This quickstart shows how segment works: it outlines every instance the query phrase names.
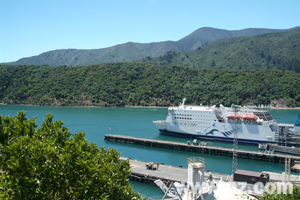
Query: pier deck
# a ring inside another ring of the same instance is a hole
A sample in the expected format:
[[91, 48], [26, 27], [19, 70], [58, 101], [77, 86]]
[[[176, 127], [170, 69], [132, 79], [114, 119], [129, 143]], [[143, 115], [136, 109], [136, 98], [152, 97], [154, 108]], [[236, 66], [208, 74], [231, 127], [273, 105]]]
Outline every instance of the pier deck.
[[[176, 149], [174, 150], [189, 151], [203, 153], [219, 155], [228, 156], [233, 156], [233, 149], [223, 148], [218, 147], [202, 146], [190, 145], [183, 143], [167, 141], [149, 139], [117, 135], [104, 135], [104, 139], [108, 141], [120, 142], [130, 144], [135, 144], [148, 146], [161, 148]], [[273, 162], [284, 163], [286, 158], [289, 157], [291, 158], [291, 164], [295, 164], [295, 161], [300, 160], [300, 156], [291, 156], [275, 154], [268, 154], [260, 152], [249, 151], [243, 150], [236, 150], [238, 157], [241, 158]]]
[[[149, 184], [153, 184], [154, 180], [160, 179], [165, 182], [174, 182], [187, 183], [188, 172], [187, 168], [177, 167], [169, 165], [160, 164], [157, 170], [150, 170], [146, 169], [146, 164], [150, 163], [149, 162], [141, 161], [130, 159], [129, 158], [129, 162], [131, 167], [131, 173], [129, 177], [130, 181], [131, 180], [142, 182]], [[213, 179], [218, 180], [222, 179], [225, 180], [227, 179], [229, 175], [216, 173], [212, 173]], [[207, 179], [209, 175], [208, 172], [205, 172], [205, 176]]]
[[[160, 179], [166, 183], [174, 182], [187, 183], [188, 169], [186, 168], [177, 167], [169, 165], [164, 165], [160, 164], [157, 170], [146, 170], [146, 164], [150, 162], [141, 161], [130, 159], [128, 159], [131, 167], [131, 173], [129, 176], [129, 180], [137, 181], [149, 184], [154, 184], [153, 182], [158, 179]], [[270, 182], [280, 182], [285, 181], [285, 174], [276, 173], [272, 172], [264, 171], [262, 172], [270, 174]], [[212, 176], [214, 180], [219, 180], [221, 179], [225, 181], [229, 180], [229, 175], [225, 174], [211, 172]], [[289, 180], [293, 183], [300, 183], [300, 176], [294, 175], [290, 175]], [[206, 170], [205, 173], [205, 178], [208, 178], [209, 174]]]
[[279, 152], [287, 153], [289, 154], [300, 155], [300, 149], [298, 148], [292, 147], [282, 146], [275, 144], [267, 144], [268, 150], [271, 150]]

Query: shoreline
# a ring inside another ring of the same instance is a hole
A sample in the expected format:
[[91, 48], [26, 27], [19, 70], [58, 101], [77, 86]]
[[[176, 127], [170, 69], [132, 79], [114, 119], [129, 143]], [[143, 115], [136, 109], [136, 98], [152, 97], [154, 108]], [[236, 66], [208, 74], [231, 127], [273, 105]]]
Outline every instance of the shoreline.
[[[28, 104], [12, 104], [0, 103], [0, 107], [2, 105], [10, 105], [29, 106], [39, 106], [43, 107], [47, 106], [52, 107], [94, 107], [105, 108], [107, 107], [97, 106], [69, 106], [51, 105], [45, 105]], [[128, 106], [128, 105], [126, 106], [119, 107], [115, 106], [111, 106], [110, 108], [143, 108], [167, 108], [172, 106], [165, 107], [167, 106]], [[263, 108], [257, 107], [256, 108], [254, 107], [253, 109], [267, 109], [282, 110], [286, 109], [287, 110], [300, 110], [300, 107], [296, 107], [292, 108], [288, 107], [267, 107]]]
[[0, 107], [1, 105], [16, 106], [32, 106], [49, 107], [91, 107], [108, 108], [167, 108], [169, 107], [161, 106], [162, 107], [158, 106], [119, 106], [121, 107], [115, 106], [106, 107], [100, 106], [67, 106], [63, 105], [65, 106], [57, 105], [44, 105], [28, 104], [12, 104], [0, 103]]

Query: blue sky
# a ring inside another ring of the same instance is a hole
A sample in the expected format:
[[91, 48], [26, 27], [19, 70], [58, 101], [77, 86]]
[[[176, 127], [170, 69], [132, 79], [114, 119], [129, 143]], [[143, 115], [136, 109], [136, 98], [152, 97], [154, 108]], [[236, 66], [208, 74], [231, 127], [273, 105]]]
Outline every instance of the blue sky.
[[300, 0], [190, 0], [76, 0], [0, 0], [0, 63], [14, 61], [24, 57], [34, 56], [50, 50], [74, 48], [79, 49], [96, 49], [108, 47], [128, 42], [135, 42], [144, 43], [164, 41], [168, 40], [177, 41], [201, 27], [211, 27], [230, 30], [238, 30], [248, 28], [261, 28], [284, 29], [300, 26]]

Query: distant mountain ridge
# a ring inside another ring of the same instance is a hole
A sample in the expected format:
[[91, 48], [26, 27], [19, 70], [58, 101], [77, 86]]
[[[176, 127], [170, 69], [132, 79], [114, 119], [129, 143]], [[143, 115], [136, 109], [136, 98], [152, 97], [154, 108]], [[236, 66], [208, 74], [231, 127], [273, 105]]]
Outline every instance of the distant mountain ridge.
[[46, 64], [52, 66], [58, 66], [62, 65], [71, 66], [81, 66], [94, 64], [122, 62], [130, 62], [148, 57], [157, 57], [162, 55], [169, 51], [186, 52], [192, 51], [204, 45], [223, 38], [239, 37], [257, 35], [265, 33], [269, 33], [286, 31], [289, 29], [272, 29], [252, 28], [240, 30], [232, 30], [234, 31], [205, 27], [197, 30], [185, 37], [177, 41], [169, 41], [146, 43], [138, 43], [130, 42], [106, 48], [86, 50], [74, 49], [64, 49], [48, 51], [36, 56], [23, 58], [15, 62], [4, 63], [9, 65], [23, 64], [27, 65], [31, 64], [36, 65], [42, 65]]
[[178, 45], [181, 50], [180, 52], [189, 52], [195, 50], [195, 49], [204, 45], [215, 41], [221, 39], [235, 37], [239, 37], [252, 36], [267, 33], [279, 32], [284, 31], [288, 31], [288, 29], [272, 29], [254, 28], [250, 28], [239, 30], [228, 30], [212, 28], [208, 27], [204, 27], [197, 30], [193, 32], [189, 35], [183, 38], [177, 42], [177, 47]]
[[173, 51], [170, 51], [161, 56], [153, 58], [146, 58], [141, 61], [149, 64], [160, 65], [176, 65], [194, 68], [209, 69], [227, 69], [234, 70], [257, 69], [269, 68], [289, 70], [300, 72], [300, 27], [285, 32], [269, 33], [245, 37], [235, 37], [219, 40], [198, 48], [196, 50], [185, 53]]

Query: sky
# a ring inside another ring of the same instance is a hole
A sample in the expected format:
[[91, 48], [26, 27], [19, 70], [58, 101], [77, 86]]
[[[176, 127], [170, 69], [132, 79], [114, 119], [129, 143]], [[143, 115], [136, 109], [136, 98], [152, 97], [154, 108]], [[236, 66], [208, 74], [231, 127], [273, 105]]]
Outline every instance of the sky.
[[170, 40], [177, 41], [202, 27], [210, 27], [229, 30], [239, 30], [247, 28], [287, 29], [300, 25], [300, 0], [0, 0], [0, 63], [16, 61], [22, 58], [38, 55], [51, 50], [62, 49], [99, 49], [129, 42], [150, 43]]

